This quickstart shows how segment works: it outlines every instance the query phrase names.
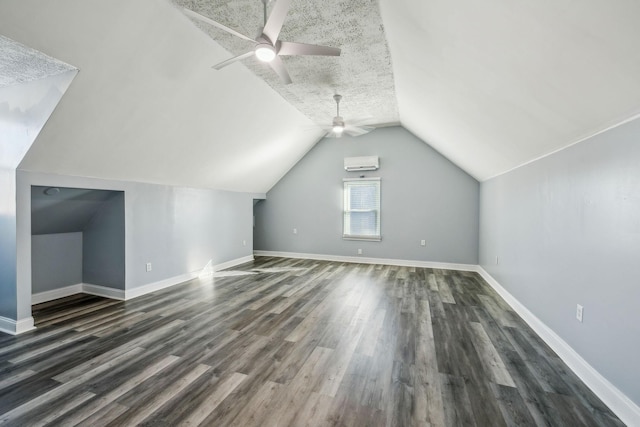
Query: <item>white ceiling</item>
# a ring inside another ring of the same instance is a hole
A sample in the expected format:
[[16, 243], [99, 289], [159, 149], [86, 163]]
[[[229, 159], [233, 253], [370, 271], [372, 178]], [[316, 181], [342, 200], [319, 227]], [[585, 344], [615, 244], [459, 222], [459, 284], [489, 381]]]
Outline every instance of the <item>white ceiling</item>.
[[39, 0], [1, 1], [0, 5], [0, 30], [6, 36], [77, 67], [80, 71], [21, 164], [21, 169], [50, 173], [260, 193], [267, 192], [323, 135], [318, 129], [309, 130], [313, 123], [246, 68], [241, 67], [232, 73], [217, 73], [209, 67], [229, 54], [199, 30], [167, 0], [117, 0], [101, 1], [59, 0], [52, 2]]
[[[371, 115], [373, 123], [399, 120], [404, 126], [481, 181], [561, 148], [640, 113], [640, 24], [640, 3], [635, 0], [543, 0], [534, 2], [415, 0], [294, 0], [281, 39], [343, 47], [341, 58], [285, 58], [295, 84], [284, 87], [268, 69], [236, 64], [217, 72], [209, 67], [235, 54], [238, 41], [194, 23], [168, 0], [56, 0], [0, 0], [0, 33], [81, 69], [79, 74], [22, 163], [24, 169], [66, 174], [264, 193], [314, 145], [321, 133], [313, 128], [313, 122], [329, 122], [334, 113], [331, 97], [335, 91], [344, 94], [342, 106], [345, 117]], [[176, 0], [251, 35], [259, 28], [261, 0]]]
[[564, 147], [640, 113], [640, 3], [636, 0], [548, 0], [526, 1], [492, 0], [479, 2], [471, 0], [379, 0], [392, 56], [400, 118], [404, 126], [479, 180], [484, 180]]

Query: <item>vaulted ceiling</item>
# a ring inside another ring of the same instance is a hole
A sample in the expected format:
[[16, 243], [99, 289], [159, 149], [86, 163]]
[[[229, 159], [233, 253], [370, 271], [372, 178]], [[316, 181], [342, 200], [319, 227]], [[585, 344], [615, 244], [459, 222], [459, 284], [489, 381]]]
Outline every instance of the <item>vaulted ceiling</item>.
[[254, 37], [262, 20], [262, 0], [89, 0], [23, 0], [19, 1], [0, 0], [0, 33], [78, 68], [80, 72], [22, 163], [23, 169], [66, 174], [264, 193], [318, 141], [323, 132], [313, 124], [329, 123], [334, 114], [333, 93], [345, 95], [341, 108], [345, 118], [371, 116], [371, 123], [398, 122], [481, 181], [567, 146], [640, 113], [640, 25], [640, 3], [632, 0], [544, 0], [535, 2], [416, 0], [294, 0], [282, 30], [282, 39], [341, 47], [344, 52], [340, 58], [312, 57], [283, 59], [295, 83], [283, 86], [271, 71], [250, 58], [216, 72], [211, 66], [247, 49], [246, 43], [183, 15], [182, 6], [192, 9]]
[[479, 2], [471, 0], [380, 0], [381, 8], [392, 56], [400, 116], [403, 125], [479, 180], [484, 180], [572, 144], [640, 113], [640, 2], [633, 0], [549, 0], [527, 1], [493, 0]]
[[[341, 48], [340, 57], [314, 56], [284, 56], [286, 66], [294, 84], [284, 84], [273, 70], [253, 57], [214, 72], [219, 74], [232, 73], [239, 67], [246, 66], [307, 117], [319, 124], [330, 123], [337, 112], [332, 96], [336, 93], [342, 94], [341, 114], [346, 120], [370, 118], [372, 124], [396, 124], [399, 120], [394, 86], [392, 65], [377, 1], [367, 0], [334, 0], [324, 1], [292, 0], [279, 39], [287, 41], [316, 44]], [[235, 0], [231, 1], [207, 0], [173, 0], [178, 7], [194, 11], [253, 38], [261, 32], [263, 24], [263, 0]], [[230, 57], [252, 50], [254, 44], [223, 31], [209, 24], [193, 19], [194, 24], [231, 53]], [[268, 3], [267, 13], [271, 13], [275, 1]]]
[[0, 33], [78, 68], [79, 73], [20, 165], [25, 170], [59, 174], [262, 193], [275, 184], [322, 136], [322, 132], [305, 116], [246, 68], [240, 66], [232, 73], [217, 73], [209, 67], [229, 54], [200, 30], [168, 0], [62, 0], [51, 2], [39, 0], [11, 1], [0, 0]]

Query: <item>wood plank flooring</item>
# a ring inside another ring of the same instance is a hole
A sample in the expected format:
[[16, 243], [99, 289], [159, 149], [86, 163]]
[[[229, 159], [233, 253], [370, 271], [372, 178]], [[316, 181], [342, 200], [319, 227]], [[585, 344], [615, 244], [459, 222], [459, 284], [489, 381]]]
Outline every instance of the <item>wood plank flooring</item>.
[[18, 426], [199, 426], [619, 426], [623, 425], [476, 273], [262, 257], [253, 262], [206, 279], [198, 279], [126, 302], [85, 295], [74, 296], [33, 307], [38, 330], [16, 337], [0, 334], [0, 424]]

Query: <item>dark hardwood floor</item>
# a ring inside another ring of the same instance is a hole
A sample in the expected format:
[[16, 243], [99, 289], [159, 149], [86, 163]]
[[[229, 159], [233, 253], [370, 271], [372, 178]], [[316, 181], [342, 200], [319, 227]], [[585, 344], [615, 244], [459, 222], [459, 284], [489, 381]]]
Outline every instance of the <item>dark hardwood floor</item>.
[[8, 425], [161, 426], [430, 426], [622, 426], [622, 422], [597, 398], [476, 273], [261, 257], [232, 271], [207, 279], [199, 279], [125, 302], [80, 295], [33, 307], [38, 330], [16, 337], [0, 334], [0, 422]]

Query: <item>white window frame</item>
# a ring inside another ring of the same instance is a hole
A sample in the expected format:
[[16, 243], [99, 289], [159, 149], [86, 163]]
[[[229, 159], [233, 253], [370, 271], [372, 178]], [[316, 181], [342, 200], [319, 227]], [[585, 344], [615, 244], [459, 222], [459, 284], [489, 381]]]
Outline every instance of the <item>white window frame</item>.
[[[369, 178], [343, 178], [343, 240], [356, 240], [377, 241], [381, 241], [381, 179], [378, 177], [373, 177]], [[349, 183], [360, 182], [369, 181], [377, 182], [377, 189], [378, 193], [377, 197], [378, 205], [372, 211], [376, 211], [376, 221], [377, 235], [355, 235], [347, 232], [349, 226], [347, 213], [356, 210], [348, 210], [350, 202], [348, 201], [349, 193], [347, 190]]]

